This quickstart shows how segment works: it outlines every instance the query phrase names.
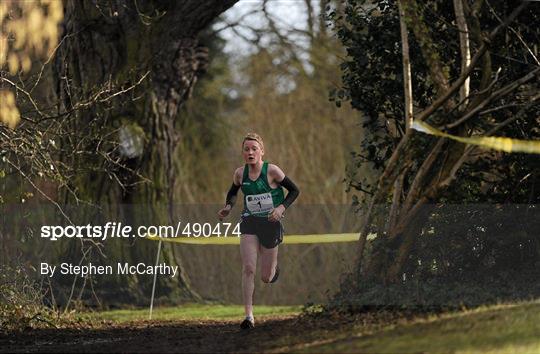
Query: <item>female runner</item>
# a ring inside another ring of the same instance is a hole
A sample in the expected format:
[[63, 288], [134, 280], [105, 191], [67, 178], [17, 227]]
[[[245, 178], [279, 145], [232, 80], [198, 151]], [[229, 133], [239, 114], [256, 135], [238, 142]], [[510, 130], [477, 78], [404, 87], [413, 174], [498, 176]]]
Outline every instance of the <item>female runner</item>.
[[[264, 146], [262, 138], [258, 134], [250, 133], [244, 137], [242, 144], [243, 157], [246, 164], [236, 169], [233, 176], [233, 182], [227, 194], [225, 207], [218, 212], [220, 220], [227, 216], [235, 203], [237, 192], [241, 188], [244, 195], [244, 207], [242, 213], [240, 227], [241, 236], [240, 243], [240, 248], [242, 263], [242, 291], [246, 317], [240, 325], [242, 329], [254, 328], [253, 303], [254, 281], [258, 254], [261, 256], [261, 280], [266, 283], [274, 283], [278, 278], [280, 271], [277, 265], [278, 245], [283, 241], [283, 227], [280, 221], [286, 208], [288, 208], [299, 195], [299, 191], [295, 184], [290, 180], [278, 166], [270, 164], [262, 159], [264, 155]], [[289, 190], [285, 198], [282, 186]]]

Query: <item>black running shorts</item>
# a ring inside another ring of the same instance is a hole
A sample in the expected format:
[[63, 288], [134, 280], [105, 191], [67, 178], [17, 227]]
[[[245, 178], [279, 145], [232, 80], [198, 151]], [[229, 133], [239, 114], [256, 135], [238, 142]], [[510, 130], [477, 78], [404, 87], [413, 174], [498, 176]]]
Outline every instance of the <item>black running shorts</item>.
[[280, 221], [273, 222], [269, 221], [267, 217], [259, 217], [251, 215], [242, 217], [240, 228], [241, 234], [251, 234], [257, 236], [262, 246], [269, 249], [274, 248], [280, 244], [283, 240], [283, 234], [284, 230]]

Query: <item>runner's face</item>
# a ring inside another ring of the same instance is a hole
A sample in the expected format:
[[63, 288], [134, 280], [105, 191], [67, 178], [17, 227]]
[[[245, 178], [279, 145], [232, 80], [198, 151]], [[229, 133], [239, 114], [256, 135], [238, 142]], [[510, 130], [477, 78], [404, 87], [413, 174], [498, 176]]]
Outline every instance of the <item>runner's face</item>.
[[264, 150], [262, 150], [258, 142], [256, 141], [250, 140], [246, 140], [243, 145], [243, 155], [244, 159], [247, 164], [254, 164], [259, 163], [262, 159], [263, 154], [264, 156]]

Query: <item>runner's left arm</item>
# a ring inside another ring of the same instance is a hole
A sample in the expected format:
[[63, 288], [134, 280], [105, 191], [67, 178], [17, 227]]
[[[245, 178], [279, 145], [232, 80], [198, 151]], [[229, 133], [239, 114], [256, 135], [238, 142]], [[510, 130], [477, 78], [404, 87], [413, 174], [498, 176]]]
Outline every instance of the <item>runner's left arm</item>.
[[282, 204], [286, 209], [293, 203], [300, 193], [300, 192], [298, 188], [293, 181], [291, 181], [286, 175], [283, 180], [277, 183], [287, 189], [288, 192]]

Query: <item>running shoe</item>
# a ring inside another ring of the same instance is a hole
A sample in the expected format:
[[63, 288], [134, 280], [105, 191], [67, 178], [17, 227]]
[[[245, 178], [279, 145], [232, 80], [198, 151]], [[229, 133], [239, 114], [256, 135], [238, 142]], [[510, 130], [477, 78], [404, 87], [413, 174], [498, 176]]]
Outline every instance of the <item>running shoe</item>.
[[246, 317], [242, 323], [240, 325], [241, 329], [250, 329], [254, 328], [254, 322], [252, 318], [248, 317]]
[[278, 266], [276, 264], [276, 268], [275, 273], [273, 277], [270, 282], [270, 283], [274, 283], [278, 280], [280, 272], [280, 270]]

